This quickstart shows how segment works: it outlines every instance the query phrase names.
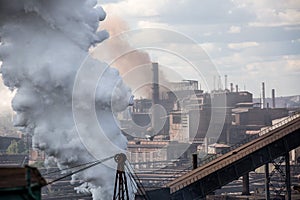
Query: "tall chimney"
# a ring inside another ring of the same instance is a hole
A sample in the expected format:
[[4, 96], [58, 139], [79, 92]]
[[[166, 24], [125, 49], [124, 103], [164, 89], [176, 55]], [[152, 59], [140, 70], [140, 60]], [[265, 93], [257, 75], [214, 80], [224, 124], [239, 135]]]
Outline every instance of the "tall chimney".
[[272, 89], [272, 108], [275, 108], [276, 107], [275, 102], [275, 89]]
[[158, 63], [152, 63], [153, 76], [152, 91], [152, 103], [153, 105], [158, 104], [159, 104], [159, 76], [158, 67]]
[[230, 83], [230, 91], [233, 92], [234, 91], [233, 84], [234, 83]]
[[213, 76], [213, 90], [216, 90], [216, 76]]
[[236, 92], [238, 92], [238, 85], [236, 85]]
[[225, 87], [224, 85], [225, 88], [223, 89], [227, 90], [228, 89], [227, 84], [227, 75], [225, 75]]
[[158, 63], [154, 62], [152, 64], [153, 77], [152, 84], [152, 107], [151, 111], [152, 119], [151, 117], [152, 126], [147, 130], [149, 135], [153, 137], [157, 134], [159, 133], [160, 129], [159, 127], [160, 121], [159, 111], [157, 106], [159, 106], [155, 104], [159, 104], [160, 99], [159, 96], [159, 78]]
[[266, 107], [265, 103], [266, 105], [265, 98], [265, 84], [266, 83], [262, 82], [262, 103], [261, 108], [265, 108]]

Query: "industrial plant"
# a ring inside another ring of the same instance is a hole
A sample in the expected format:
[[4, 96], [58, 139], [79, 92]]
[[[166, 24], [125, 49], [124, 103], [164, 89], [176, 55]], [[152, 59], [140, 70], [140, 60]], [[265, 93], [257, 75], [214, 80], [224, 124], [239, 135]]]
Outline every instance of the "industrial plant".
[[[159, 75], [159, 63], [151, 63], [153, 81], [150, 98], [141, 98], [135, 99], [128, 109], [118, 115], [121, 130], [128, 140], [127, 155], [117, 156], [116, 160], [122, 160], [123, 164], [118, 164], [115, 187], [115, 192], [123, 194], [121, 199], [130, 199], [127, 188], [131, 181], [136, 182], [137, 188], [135, 199], [156, 199], [161, 196], [165, 199], [191, 199], [195, 197], [211, 199], [232, 198], [241, 199], [246, 198], [250, 199], [280, 198], [291, 197], [292, 191], [294, 196], [298, 194], [298, 185], [300, 149], [294, 148], [288, 146], [299, 147], [298, 132], [292, 134], [293, 142], [286, 138], [287, 147], [280, 147], [279, 153], [270, 158], [261, 157], [258, 162], [255, 153], [244, 153], [241, 160], [237, 164], [233, 162], [234, 158], [229, 158], [228, 167], [212, 173], [213, 179], [205, 180], [210, 182], [219, 180], [223, 184], [218, 183], [214, 186], [207, 183], [207, 190], [188, 194], [174, 186], [181, 177], [198, 170], [206, 170], [210, 168], [205, 166], [221, 158], [229, 152], [231, 156], [235, 156], [236, 152], [255, 145], [254, 141], [259, 139], [284, 121], [290, 122], [298, 118], [299, 107], [276, 107], [275, 89], [271, 90], [271, 104], [266, 102], [265, 83], [261, 83], [261, 90], [262, 96], [259, 102], [254, 102], [252, 94], [248, 91], [239, 90], [238, 84], [234, 87], [232, 82], [227, 87], [227, 76], [224, 77], [224, 87], [220, 86], [209, 92], [201, 90], [197, 80], [183, 80], [179, 82], [171, 82], [168, 89], [160, 90]], [[43, 199], [64, 199], [66, 195], [73, 199], [90, 199], [90, 195], [76, 194], [71, 188], [81, 183], [75, 181], [71, 187], [69, 176], [61, 178], [57, 168], [49, 169], [42, 168], [45, 157], [43, 151], [30, 149], [21, 153], [15, 152], [7, 154], [7, 150], [14, 144], [19, 148], [31, 139], [27, 137], [19, 139], [5, 137], [1, 138], [2, 145], [1, 166], [11, 166], [20, 167], [26, 165], [35, 165], [40, 169], [40, 173], [34, 172], [40, 186], [32, 189]], [[236, 172], [221, 171], [233, 166]], [[267, 147], [269, 152], [275, 151], [278, 144], [273, 147]], [[199, 190], [200, 186], [191, 184], [192, 190]], [[224, 177], [230, 173], [232, 177], [226, 181]], [[49, 186], [44, 179], [55, 182]], [[129, 163], [131, 169], [126, 168], [125, 162]], [[269, 177], [267, 185], [263, 180]], [[239, 168], [246, 168], [239, 173]], [[34, 167], [26, 170], [36, 170]], [[44, 187], [41, 191], [35, 189]], [[181, 192], [175, 192], [172, 196], [172, 190]], [[249, 169], [246, 165], [253, 165]], [[126, 174], [133, 173], [132, 177]], [[25, 145], [31, 146], [31, 142]], [[6, 170], [0, 173], [8, 173]], [[1, 191], [5, 194], [6, 189]]]
[[[158, 63], [153, 63], [153, 74], [152, 99], [135, 99], [133, 106], [129, 108], [130, 117], [127, 112], [120, 118], [122, 131], [128, 136], [129, 142], [128, 150], [129, 152], [128, 158], [133, 163], [137, 163], [137, 168], [150, 167], [143, 164], [140, 167], [138, 163], [147, 163], [152, 166], [160, 165], [159, 161], [165, 161], [182, 158], [191, 159], [192, 153], [197, 152], [203, 154], [215, 153], [240, 142], [258, 133], [263, 129], [271, 125], [278, 119], [286, 117], [296, 108], [277, 108], [275, 103], [275, 89], [272, 90], [272, 106], [265, 102], [265, 86], [262, 82], [262, 97], [260, 103], [254, 103], [252, 95], [249, 91], [245, 91], [239, 90], [238, 85], [234, 88], [232, 82], [227, 89], [227, 75], [225, 78], [224, 88], [216, 88], [209, 92], [199, 89], [198, 81], [194, 80], [186, 80], [170, 83], [169, 91], [159, 92]], [[152, 108], [157, 104], [161, 105], [165, 111], [163, 115], [159, 113], [153, 113]], [[156, 127], [162, 120], [164, 123], [158, 131]], [[215, 118], [212, 120], [212, 112]]]
[[[205, 2], [206, 6], [196, 6], [196, 13], [186, 21], [195, 5], [195, 0], [187, 7], [184, 0], [177, 4], [163, 1], [169, 7], [180, 7], [168, 13], [163, 13], [166, 9], [158, 4], [144, 14], [143, 3], [128, 1], [113, 1], [121, 4], [115, 11], [106, 0], [105, 12], [96, 0], [76, 0], [71, 1], [35, 0], [20, 1], [0, 0], [0, 94], [8, 98], [1, 98], [0, 110], [0, 200], [221, 200], [230, 199], [253, 200], [300, 200], [300, 95], [281, 97], [276, 94], [288, 94], [299, 91], [287, 87], [287, 93], [281, 93], [283, 79], [276, 84], [265, 77], [250, 81], [261, 91], [249, 91], [240, 87], [235, 69], [221, 76], [208, 55], [194, 40], [178, 32], [165, 29], [130, 30], [126, 23], [111, 16], [104, 22], [107, 14], [122, 10], [131, 22], [130, 12], [142, 13], [140, 19], [159, 18], [166, 15], [180, 25], [179, 21], [201, 23], [200, 31], [211, 18], [217, 17], [217, 23], [210, 24], [206, 31], [198, 34], [198, 29], [193, 29], [208, 49], [215, 50], [217, 55], [225, 49], [241, 61], [251, 52], [251, 64], [246, 65], [232, 60], [233, 65], [246, 66], [243, 77], [259, 73], [256, 68], [271, 64], [285, 65], [286, 71], [295, 80], [299, 74], [291, 70], [299, 70], [299, 56], [291, 54], [299, 43], [298, 23], [288, 26], [298, 21], [286, 16], [290, 13], [296, 15], [299, 10], [293, 9], [295, 3], [284, 6], [286, 10], [258, 9], [260, 15], [254, 17], [262, 21], [247, 21], [247, 26], [237, 26], [238, 18], [252, 18], [253, 13], [243, 17], [246, 6], [238, 1], [229, 1], [221, 6]], [[271, 33], [290, 44], [279, 48], [266, 37]], [[270, 29], [259, 41], [248, 36], [253, 32]], [[139, 21], [138, 25], [144, 27], [153, 24], [170, 26], [163, 21]], [[216, 48], [225, 33], [232, 39]], [[239, 34], [247, 31], [247, 40], [239, 44]], [[256, 50], [263, 51], [265, 58], [253, 58]], [[288, 32], [288, 38], [283, 38], [278, 26]], [[277, 51], [266, 53], [269, 43]], [[170, 73], [163, 70], [164, 64], [170, 66]], [[220, 25], [228, 30], [213, 30]], [[278, 72], [272, 68], [263, 74]], [[209, 19], [204, 16], [208, 5]], [[217, 12], [220, 6], [220, 13], [214, 16], [211, 11]], [[189, 64], [194, 72], [185, 69]], [[224, 60], [232, 59], [224, 53]], [[192, 29], [194, 24], [189, 24], [188, 29]], [[257, 92], [261, 97], [253, 98]], [[272, 19], [279, 20], [271, 24]], [[267, 21], [267, 27], [261, 27]], [[280, 50], [287, 54], [280, 55]], [[268, 20], [264, 23], [265, 14]]]

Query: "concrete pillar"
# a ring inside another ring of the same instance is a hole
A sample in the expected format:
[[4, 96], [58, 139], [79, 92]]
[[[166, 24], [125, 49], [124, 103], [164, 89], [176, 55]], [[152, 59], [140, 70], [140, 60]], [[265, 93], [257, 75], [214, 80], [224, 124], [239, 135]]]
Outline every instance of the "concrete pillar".
[[249, 186], [249, 173], [248, 173], [244, 175], [243, 176], [243, 188], [242, 195], [250, 195]]
[[269, 163], [265, 164], [265, 198], [266, 200], [270, 200], [270, 190], [269, 185], [270, 181], [269, 170]]

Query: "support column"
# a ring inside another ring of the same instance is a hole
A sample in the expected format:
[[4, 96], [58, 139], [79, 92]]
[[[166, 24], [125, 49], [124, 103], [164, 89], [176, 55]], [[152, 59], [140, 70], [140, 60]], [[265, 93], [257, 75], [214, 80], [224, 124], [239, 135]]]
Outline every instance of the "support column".
[[287, 200], [291, 200], [291, 185], [290, 170], [290, 163], [289, 154], [288, 152], [285, 156], [285, 161], [286, 165], [285, 163], [286, 179], [286, 186], [287, 196]]
[[270, 190], [269, 185], [270, 181], [269, 170], [269, 163], [265, 164], [265, 198], [266, 200], [270, 200]]
[[248, 173], [244, 175], [243, 176], [243, 188], [242, 195], [250, 195], [249, 186], [249, 173]]

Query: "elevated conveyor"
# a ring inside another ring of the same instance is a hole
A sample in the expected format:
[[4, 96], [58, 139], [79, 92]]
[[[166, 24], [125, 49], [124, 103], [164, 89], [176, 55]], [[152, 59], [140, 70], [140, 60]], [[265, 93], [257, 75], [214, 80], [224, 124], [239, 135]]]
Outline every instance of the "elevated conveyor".
[[300, 114], [295, 114], [278, 123], [260, 132], [258, 136], [249, 142], [229, 151], [222, 155], [217, 156], [209, 162], [203, 164], [199, 167], [166, 184], [166, 187], [170, 189], [171, 199], [198, 199], [205, 196], [215, 190], [218, 189], [234, 180], [235, 180], [249, 172], [277, 158], [286, 154], [290, 151], [300, 146]]

